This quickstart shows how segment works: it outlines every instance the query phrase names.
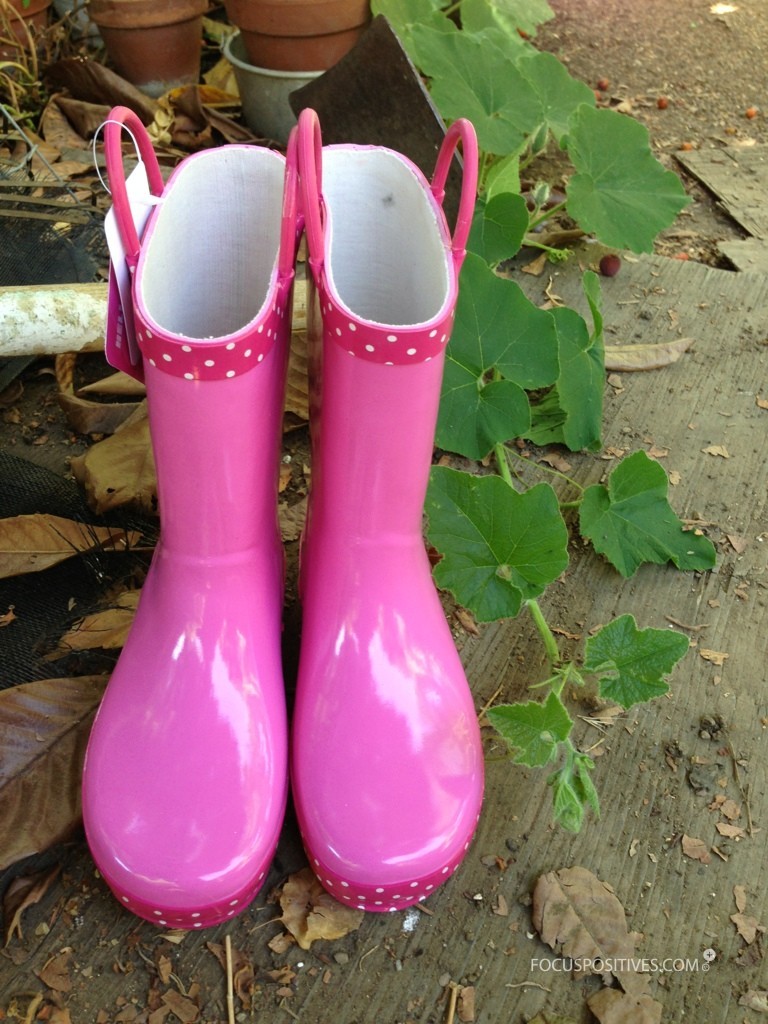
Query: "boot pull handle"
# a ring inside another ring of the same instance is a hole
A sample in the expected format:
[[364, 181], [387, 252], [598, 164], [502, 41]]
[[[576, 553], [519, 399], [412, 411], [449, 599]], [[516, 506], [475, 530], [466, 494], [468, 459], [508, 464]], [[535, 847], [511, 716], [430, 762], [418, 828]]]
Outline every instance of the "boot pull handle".
[[299, 135], [298, 128], [294, 127], [290, 133], [287, 145], [284, 184], [282, 204], [280, 247], [278, 259], [278, 275], [281, 280], [293, 279], [295, 256], [298, 238], [304, 228], [303, 221], [298, 215], [299, 198], [298, 193], [299, 166], [298, 161]]
[[[441, 206], [444, 199], [446, 180], [453, 156], [460, 141], [462, 146], [463, 162], [462, 188], [458, 214], [452, 240], [453, 257], [459, 262], [463, 259], [472, 221], [476, 196], [478, 172], [478, 147], [474, 127], [468, 119], [460, 118], [451, 125], [440, 148], [431, 185], [431, 191]], [[298, 153], [306, 229], [311, 265], [316, 268], [322, 264], [323, 255], [322, 142], [319, 120], [315, 110], [304, 108], [298, 117]]]
[[476, 198], [478, 173], [478, 146], [475, 130], [471, 122], [464, 118], [459, 118], [451, 124], [442, 143], [437, 159], [430, 189], [441, 206], [445, 196], [445, 185], [455, 151], [460, 141], [462, 147], [463, 169], [461, 194], [456, 224], [453, 233], [452, 243], [454, 258], [460, 261], [464, 258], [468, 236], [471, 228]]
[[140, 157], [146, 169], [150, 192], [155, 196], [161, 196], [164, 189], [164, 182], [151, 140], [140, 118], [126, 106], [116, 106], [111, 111], [104, 128], [104, 143], [108, 176], [118, 228], [129, 263], [135, 263], [139, 253], [140, 244], [129, 205], [121, 144], [122, 129], [127, 129], [132, 136], [138, 148]]

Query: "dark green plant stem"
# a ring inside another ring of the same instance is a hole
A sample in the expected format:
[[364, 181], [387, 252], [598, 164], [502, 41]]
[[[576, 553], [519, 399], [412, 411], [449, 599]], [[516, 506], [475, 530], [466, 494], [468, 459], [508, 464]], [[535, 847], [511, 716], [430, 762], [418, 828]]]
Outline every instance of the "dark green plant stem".
[[494, 446], [494, 456], [501, 476], [510, 486], [514, 488], [514, 482], [508, 462], [506, 446], [501, 441]]
[[[553, 468], [525, 458], [517, 452], [512, 449], [506, 448], [508, 453], [529, 465], [535, 466], [537, 470], [558, 477], [574, 487], [583, 494], [585, 488], [575, 480], [562, 472]], [[578, 507], [581, 503], [582, 498], [575, 501], [566, 503], [560, 503], [560, 508]]]
[[[550, 628], [536, 599], [530, 598], [525, 603], [542, 638], [549, 663], [551, 669], [557, 668], [561, 663], [561, 657], [557, 642]], [[564, 684], [564, 678], [558, 683], [554, 681], [552, 688], [558, 695]]]
[[551, 207], [533, 219], [529, 221], [528, 232], [529, 233], [535, 229], [539, 224], [551, 219], [567, 207], [567, 201], [564, 201]]

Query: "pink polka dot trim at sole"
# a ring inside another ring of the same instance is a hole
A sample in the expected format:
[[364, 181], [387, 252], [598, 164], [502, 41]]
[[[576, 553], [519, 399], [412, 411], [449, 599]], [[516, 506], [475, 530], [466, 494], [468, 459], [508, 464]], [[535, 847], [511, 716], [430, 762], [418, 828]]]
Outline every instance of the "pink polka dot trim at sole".
[[374, 913], [399, 911], [418, 903], [423, 902], [455, 873], [461, 864], [471, 843], [471, 837], [464, 845], [459, 855], [454, 857], [449, 863], [417, 879], [377, 884], [344, 878], [323, 864], [319, 857], [308, 854], [312, 869], [325, 890], [339, 902], [354, 908]]
[[150, 902], [125, 892], [122, 888], [114, 884], [105, 876], [105, 880], [121, 905], [134, 914], [162, 928], [192, 930], [198, 930], [215, 926], [232, 919], [246, 909], [256, 896], [263, 885], [272, 856], [271, 854], [252, 882], [239, 892], [225, 897], [210, 905], [184, 908], [173, 908]]

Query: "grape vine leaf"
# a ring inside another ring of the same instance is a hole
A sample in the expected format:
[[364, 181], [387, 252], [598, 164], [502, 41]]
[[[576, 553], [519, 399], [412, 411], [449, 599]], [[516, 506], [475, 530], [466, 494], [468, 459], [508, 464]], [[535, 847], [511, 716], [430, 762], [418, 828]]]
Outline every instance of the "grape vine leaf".
[[490, 27], [499, 27], [512, 39], [520, 39], [519, 30], [529, 35], [534, 35], [538, 26], [554, 17], [554, 13], [546, 0], [461, 0], [461, 15], [463, 28], [467, 31], [474, 32]]
[[631, 577], [643, 562], [662, 564], [670, 561], [681, 570], [703, 570], [713, 568], [716, 560], [715, 548], [709, 539], [692, 531], [687, 531], [668, 503], [668, 478], [663, 468], [643, 451], [638, 451], [620, 462], [610, 475], [607, 486], [600, 484], [591, 486], [585, 491], [580, 509], [580, 533], [590, 541], [597, 552], [604, 555], [625, 578]]
[[437, 32], [447, 32], [458, 31], [454, 23], [440, 12], [441, 0], [371, 0], [371, 9], [373, 16], [381, 14], [386, 17], [399, 40], [414, 61], [418, 63], [418, 56], [412, 34], [415, 26], [427, 26]]
[[531, 51], [516, 62], [518, 69], [530, 84], [538, 97], [541, 105], [542, 121], [549, 128], [559, 145], [570, 131], [570, 118], [582, 103], [594, 107], [596, 102], [594, 92], [584, 83], [572, 77], [565, 67], [552, 53]]
[[690, 201], [679, 179], [673, 172], [665, 170], [651, 151], [647, 129], [636, 120], [608, 109], [596, 109], [584, 103], [572, 116], [566, 141], [569, 157], [576, 171], [569, 181], [567, 191], [567, 211], [585, 231], [593, 233], [606, 245], [635, 252], [652, 252], [655, 236], [673, 222], [676, 216]]
[[484, 180], [485, 194], [486, 199], [490, 200], [497, 194], [506, 193], [519, 193], [521, 189], [520, 172], [520, 159], [519, 154], [514, 153], [495, 160], [489, 167]]
[[500, 477], [495, 475], [480, 477], [439, 466], [432, 469], [425, 508], [428, 516], [427, 536], [430, 542], [443, 556], [432, 571], [438, 586], [451, 592], [462, 605], [472, 611], [478, 621], [485, 622], [517, 615], [524, 600], [539, 596], [568, 566], [568, 531], [560, 513], [555, 492], [548, 484], [539, 484], [522, 493], [516, 491]]
[[500, 705], [487, 710], [487, 718], [514, 752], [514, 761], [532, 767], [541, 767], [553, 760], [557, 753], [558, 744], [568, 738], [573, 723], [559, 696], [551, 690], [544, 704], [532, 700], [524, 704]]
[[476, 204], [472, 227], [467, 247], [471, 251], [482, 257], [485, 262], [493, 266], [516, 255], [522, 245], [529, 223], [528, 209], [524, 198], [519, 194], [507, 192], [500, 192], [489, 198], [479, 198]]
[[556, 385], [539, 404], [532, 407], [532, 428], [525, 436], [538, 445], [557, 443], [565, 444], [572, 452], [583, 449], [598, 450], [601, 446], [601, 435], [604, 381], [605, 375], [603, 343], [590, 336], [586, 323], [576, 310], [566, 307], [558, 307], [551, 311], [556, 325], [558, 340], [560, 371]]
[[447, 351], [436, 437], [438, 446], [476, 459], [484, 457], [495, 444], [523, 434], [530, 426], [530, 407], [524, 388], [545, 387], [555, 382], [559, 372], [557, 333], [552, 315], [535, 307], [516, 283], [498, 276], [480, 256], [469, 253], [464, 263], [452, 337]]
[[522, 151], [527, 138], [543, 120], [541, 102], [534, 89], [517, 68], [509, 52], [508, 39], [499, 31], [489, 30], [475, 34], [461, 31], [443, 32], [428, 26], [412, 27], [411, 34], [414, 60], [425, 74], [432, 79], [431, 88], [432, 98], [447, 121], [466, 116], [473, 122], [481, 149], [499, 155]]
[[583, 671], [599, 675], [599, 691], [601, 698], [613, 701], [626, 709], [637, 703], [650, 700], [667, 692], [669, 688], [665, 678], [688, 651], [689, 643], [687, 637], [677, 631], [651, 628], [639, 630], [633, 615], [625, 614], [607, 624], [586, 641]]

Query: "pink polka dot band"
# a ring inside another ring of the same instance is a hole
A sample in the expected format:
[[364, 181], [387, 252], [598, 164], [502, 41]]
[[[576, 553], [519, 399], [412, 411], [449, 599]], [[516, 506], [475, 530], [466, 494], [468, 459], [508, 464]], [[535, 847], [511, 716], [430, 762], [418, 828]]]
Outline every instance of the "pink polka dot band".
[[137, 340], [144, 358], [150, 365], [171, 375], [189, 380], [215, 380], [230, 379], [247, 372], [260, 364], [278, 341], [284, 342], [289, 332], [284, 306], [289, 298], [290, 281], [287, 287], [280, 289], [272, 309], [255, 324], [249, 325], [235, 334], [211, 341], [189, 338], [164, 332], [156, 325], [148, 325], [137, 309], [135, 317]]
[[329, 295], [323, 280], [319, 290], [325, 336], [336, 343], [354, 357], [384, 365], [411, 365], [428, 361], [444, 353], [453, 328], [454, 314], [453, 308], [446, 315], [427, 324], [416, 327], [404, 326], [385, 327], [359, 319], [338, 306]]

